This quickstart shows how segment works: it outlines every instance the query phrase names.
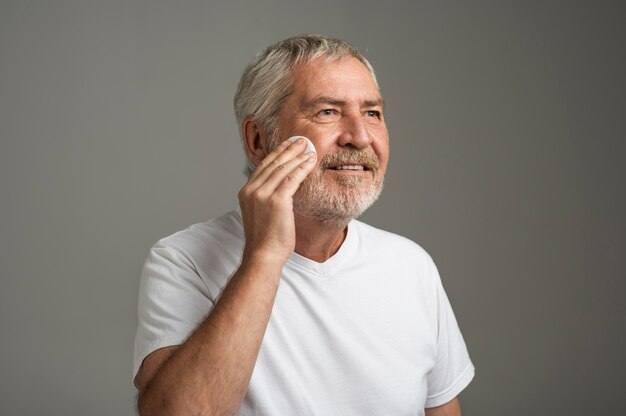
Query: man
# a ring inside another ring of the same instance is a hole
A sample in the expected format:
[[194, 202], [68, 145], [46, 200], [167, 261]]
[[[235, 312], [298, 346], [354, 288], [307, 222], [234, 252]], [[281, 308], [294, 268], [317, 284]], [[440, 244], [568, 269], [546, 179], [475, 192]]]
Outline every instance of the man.
[[[193, 226], [156, 243], [144, 265], [139, 296], [139, 320], [135, 348], [135, 384], [139, 391], [138, 406], [141, 415], [410, 415], [461, 415], [457, 395], [472, 379], [474, 370], [433, 262], [421, 248], [410, 241], [353, 220], [379, 197], [388, 161], [388, 135], [384, 119], [384, 104], [371, 66], [351, 45], [336, 39], [310, 35], [291, 38], [270, 46], [244, 70], [235, 99], [235, 108], [248, 160], [254, 167], [239, 194], [240, 209], [219, 218]], [[305, 140], [292, 143], [286, 139], [299, 134], [312, 140], [318, 153], [305, 152]]]

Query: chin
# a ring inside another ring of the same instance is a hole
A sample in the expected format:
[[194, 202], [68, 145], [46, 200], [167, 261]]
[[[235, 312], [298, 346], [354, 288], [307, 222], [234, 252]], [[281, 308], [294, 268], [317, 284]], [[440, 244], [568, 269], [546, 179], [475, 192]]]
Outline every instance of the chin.
[[376, 182], [364, 184], [364, 178], [353, 176], [347, 176], [338, 180], [330, 186], [321, 181], [305, 180], [294, 196], [294, 212], [301, 216], [312, 218], [327, 224], [345, 225], [365, 212], [378, 198], [383, 190], [383, 178]]

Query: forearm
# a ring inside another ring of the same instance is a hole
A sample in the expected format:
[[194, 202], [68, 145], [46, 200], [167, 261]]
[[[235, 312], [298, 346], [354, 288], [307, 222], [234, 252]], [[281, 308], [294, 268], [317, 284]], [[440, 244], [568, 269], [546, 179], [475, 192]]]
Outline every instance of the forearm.
[[256, 258], [244, 261], [223, 292], [210, 314], [186, 342], [178, 348], [162, 366], [144, 390], [140, 392], [138, 406], [141, 415], [225, 415], [234, 414], [238, 409], [247, 389], [272, 309], [278, 286], [282, 264]]
[[461, 410], [460, 401], [458, 396], [447, 403], [443, 405], [437, 407], [431, 408], [425, 408], [425, 416], [461, 416]]

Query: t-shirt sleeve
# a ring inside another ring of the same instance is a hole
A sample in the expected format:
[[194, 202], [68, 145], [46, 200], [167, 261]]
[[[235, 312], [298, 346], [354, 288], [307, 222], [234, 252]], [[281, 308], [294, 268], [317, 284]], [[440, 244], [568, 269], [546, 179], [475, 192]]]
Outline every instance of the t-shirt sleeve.
[[158, 242], [152, 248], [144, 264], [140, 280], [138, 303], [138, 323], [134, 348], [133, 379], [134, 379], [145, 357], [157, 349], [169, 346], [182, 344], [204, 319], [212, 308], [213, 303], [206, 285], [199, 275], [191, 259], [180, 249]]
[[443, 405], [453, 399], [470, 383], [474, 376], [474, 367], [471, 361], [464, 341], [450, 304], [443, 287], [436, 267], [432, 263], [432, 271], [436, 286], [438, 333], [436, 359], [434, 367], [427, 376], [428, 391], [425, 406], [427, 408]]

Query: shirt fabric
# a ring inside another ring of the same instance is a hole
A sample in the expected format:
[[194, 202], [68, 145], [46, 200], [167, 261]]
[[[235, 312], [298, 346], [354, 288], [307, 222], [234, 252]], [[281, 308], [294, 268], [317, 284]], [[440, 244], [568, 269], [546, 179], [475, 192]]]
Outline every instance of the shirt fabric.
[[[346, 239], [336, 254], [322, 264], [293, 253], [284, 266], [273, 309], [247, 392], [238, 415], [424, 415], [424, 407], [435, 407], [446, 403], [458, 395], [474, 377], [474, 369], [435, 265], [429, 255], [415, 243], [407, 239], [354, 220], [349, 223]], [[240, 211], [234, 211], [219, 218], [192, 226], [157, 242], [150, 251], [141, 275], [133, 377], [148, 353], [163, 347], [182, 344], [207, 316], [240, 263], [244, 244], [243, 228]]]

